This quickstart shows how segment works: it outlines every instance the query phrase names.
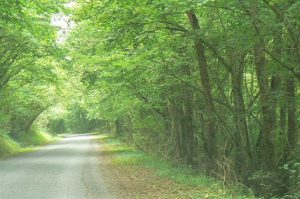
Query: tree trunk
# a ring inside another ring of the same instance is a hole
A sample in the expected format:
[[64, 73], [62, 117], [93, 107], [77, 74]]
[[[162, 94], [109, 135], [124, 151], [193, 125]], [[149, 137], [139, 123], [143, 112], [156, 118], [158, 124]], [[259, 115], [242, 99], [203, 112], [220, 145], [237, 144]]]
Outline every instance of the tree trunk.
[[[186, 85], [182, 85], [182, 93], [183, 97], [182, 106], [182, 127], [182, 134], [185, 138], [185, 144], [184, 142], [185, 147], [186, 155], [185, 153], [186, 158], [186, 162], [187, 164], [193, 166], [191, 167], [196, 167], [197, 166], [197, 162], [196, 158], [197, 150], [196, 129], [194, 128], [193, 105], [193, 89], [189, 87]], [[191, 75], [190, 67], [188, 66], [184, 66], [183, 71], [185, 75]]]
[[194, 32], [194, 42], [196, 53], [197, 60], [200, 74], [200, 80], [203, 87], [204, 92], [203, 93], [204, 99], [206, 106], [205, 105], [206, 111], [206, 120], [205, 124], [206, 128], [205, 127], [206, 132], [207, 152], [208, 157], [213, 163], [217, 156], [217, 144], [216, 140], [215, 107], [213, 102], [211, 87], [208, 71], [208, 65], [206, 57], [204, 48], [203, 41], [199, 35], [201, 31], [199, 22], [197, 17], [193, 11], [189, 11], [187, 14], [190, 24]]
[[172, 143], [172, 154], [175, 160], [182, 160], [183, 158], [183, 154], [182, 147], [183, 149], [182, 142], [182, 137], [181, 128], [182, 130], [181, 124], [178, 119], [178, 107], [173, 100], [169, 100], [168, 103], [169, 127], [171, 143]]
[[235, 113], [234, 114], [234, 118], [236, 126], [236, 130], [235, 135], [237, 151], [236, 162], [236, 169], [235, 169], [237, 173], [242, 174], [251, 167], [252, 161], [253, 160], [251, 147], [246, 118], [246, 112], [243, 95], [242, 92], [242, 85], [243, 65], [238, 68], [240, 69], [232, 70], [232, 84], [234, 99], [234, 105], [233, 105]]
[[27, 124], [24, 129], [25, 132], [28, 132], [31, 128], [34, 123], [37, 119], [46, 109], [47, 108], [43, 108], [41, 109], [34, 114], [29, 120]]
[[275, 133], [276, 111], [276, 107], [274, 107], [275, 104], [270, 91], [268, 78], [269, 77], [266, 71], [266, 59], [264, 49], [265, 51], [265, 43], [262, 37], [260, 37], [260, 24], [258, 23], [258, 19], [259, 13], [257, 0], [252, 0], [251, 14], [252, 18], [252, 22], [259, 39], [255, 42], [254, 46], [254, 50], [255, 68], [260, 94], [260, 104], [262, 111], [262, 126], [261, 133], [258, 145], [258, 157], [259, 155], [261, 169], [270, 171], [274, 169], [275, 144]]
[[288, 119], [287, 123], [288, 127], [287, 132], [287, 151], [289, 154], [289, 156], [294, 157], [295, 153], [295, 149], [297, 142], [297, 124], [296, 113], [297, 107], [295, 89], [296, 88], [294, 78], [290, 77], [292, 78], [288, 78], [286, 82], [287, 96], [287, 111]]

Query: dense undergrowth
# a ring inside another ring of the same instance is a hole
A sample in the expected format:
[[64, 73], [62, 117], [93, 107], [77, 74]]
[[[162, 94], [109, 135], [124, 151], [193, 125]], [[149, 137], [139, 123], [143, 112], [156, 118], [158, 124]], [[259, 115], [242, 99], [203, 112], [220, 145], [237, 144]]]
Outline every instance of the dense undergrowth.
[[246, 199], [255, 198], [250, 190], [240, 185], [235, 184], [233, 185], [225, 185], [225, 183], [207, 176], [186, 166], [179, 166], [171, 162], [154, 156], [148, 155], [144, 153], [137, 150], [131, 146], [125, 144], [119, 139], [110, 135], [106, 134], [101, 134], [99, 139], [102, 144], [103, 149], [104, 153], [106, 153], [112, 156], [112, 163], [117, 165], [126, 166], [130, 165], [154, 170], [157, 175], [163, 178], [167, 178], [172, 180], [180, 184], [185, 187], [189, 187], [189, 193], [183, 193], [190, 198], [218, 198], [227, 199], [231, 198]]
[[19, 133], [17, 137], [13, 138], [7, 134], [0, 134], [0, 158], [6, 158], [17, 154], [31, 151], [35, 149], [35, 147], [46, 144], [54, 140], [54, 137], [51, 135], [42, 130], [33, 128], [33, 129], [26, 133], [20, 134]]

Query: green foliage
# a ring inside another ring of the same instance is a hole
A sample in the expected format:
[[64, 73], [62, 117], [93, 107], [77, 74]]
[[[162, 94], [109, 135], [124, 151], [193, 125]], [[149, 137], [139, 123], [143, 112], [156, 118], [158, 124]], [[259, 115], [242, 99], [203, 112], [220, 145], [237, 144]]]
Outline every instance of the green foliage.
[[[56, 133], [66, 132], [87, 132], [95, 128], [105, 127], [146, 153], [156, 154], [188, 167], [179, 169], [184, 173], [200, 168], [226, 181], [241, 182], [255, 188], [258, 194], [266, 196], [292, 194], [299, 188], [298, 155], [298, 126], [299, 70], [299, 1], [227, 1], [223, 0], [209, 1], [191, 0], [187, 1], [169, 0], [138, 1], [98, 0], [90, 1], [78, 0], [75, 8], [66, 9], [63, 4], [69, 1], [36, 0], [32, 1], [19, 0], [15, 1], [1, 0], [0, 19], [0, 129], [21, 142], [22, 145], [41, 144], [45, 142], [43, 135], [29, 130], [35, 123]], [[76, 24], [66, 43], [56, 43], [57, 29], [50, 24], [53, 14], [66, 12]], [[164, 173], [169, 176], [176, 172], [171, 169], [172, 165], [162, 165], [159, 159], [156, 167], [166, 168]], [[121, 148], [128, 162], [141, 158]], [[53, 107], [64, 111], [61, 113], [56, 112]]]
[[60, 118], [61, 119], [50, 119], [48, 122], [48, 128], [50, 132], [60, 134], [65, 133], [67, 129], [66, 128], [64, 119]]
[[65, 118], [66, 126], [70, 132], [86, 133], [96, 128], [96, 121], [88, 118], [86, 111], [82, 108], [78, 106], [75, 105], [70, 111], [69, 109], [69, 115], [66, 117]]
[[13, 2], [4, 0], [1, 1], [0, 28], [0, 96], [0, 122], [1, 120], [0, 128], [10, 133], [13, 137], [18, 138], [22, 134], [27, 133], [31, 128], [36, 119], [49, 107], [56, 103], [59, 99], [60, 80], [62, 79], [59, 75], [59, 60], [62, 53], [58, 48], [56, 44], [56, 28], [51, 25], [51, 19], [54, 14], [62, 10], [64, 1], [58, 1], [54, 2], [50, 0], [42, 1], [15, 1]]
[[59, 64], [62, 52], [56, 45], [56, 35], [57, 29], [51, 25], [51, 20], [54, 14], [62, 11], [65, 0], [54, 1], [50, 0], [25, 1], [23, 0], [13, 1], [1, 0], [0, 15], [0, 115], [0, 136], [1, 144], [0, 156], [7, 156], [26, 151], [31, 150], [31, 146], [35, 146], [45, 144], [52, 140], [52, 137], [33, 126], [39, 116], [52, 105], [57, 103], [61, 96], [59, 93], [61, 88], [62, 80], [61, 72]]
[[[72, 12], [77, 25], [71, 34], [65, 46], [71, 58], [70, 66], [72, 75], [81, 91], [79, 106], [84, 109], [88, 119], [100, 119], [106, 121], [111, 130], [145, 152], [159, 154], [176, 162], [191, 165], [195, 168], [204, 168], [218, 176], [226, 177], [225, 181], [238, 181], [255, 188], [257, 192], [267, 197], [271, 195], [284, 195], [288, 190], [292, 191], [294, 182], [284, 179], [285, 172], [279, 169], [291, 159], [296, 159], [295, 151], [297, 147], [297, 109], [299, 70], [297, 57], [299, 57], [299, 16], [296, 11], [300, 4], [295, 1], [198, 1], [194, 0], [186, 1], [167, 0], [163, 1], [95, 1], [91, 2], [78, 1], [78, 6]], [[256, 175], [262, 171], [265, 175], [260, 178]], [[275, 183], [266, 186], [271, 181]]]

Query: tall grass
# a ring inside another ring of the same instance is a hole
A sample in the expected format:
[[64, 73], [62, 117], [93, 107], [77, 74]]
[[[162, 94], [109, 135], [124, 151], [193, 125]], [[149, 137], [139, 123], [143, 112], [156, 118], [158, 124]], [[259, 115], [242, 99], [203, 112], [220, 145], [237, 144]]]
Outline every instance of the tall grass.
[[20, 145], [22, 147], [30, 147], [42, 145], [46, 144], [53, 140], [53, 138], [52, 136], [41, 129], [37, 128], [33, 128], [28, 132], [24, 133], [20, 133], [15, 139]]
[[16, 154], [21, 148], [19, 144], [8, 136], [7, 134], [1, 133], [0, 136], [0, 158], [3, 158]]
[[34, 150], [36, 146], [44, 145], [50, 142], [55, 139], [52, 136], [47, 133], [36, 128], [32, 128], [29, 132], [25, 133], [19, 133], [17, 137], [11, 138], [8, 134], [4, 133], [0, 133], [0, 159], [3, 158], [9, 157], [14, 155], [17, 154]]

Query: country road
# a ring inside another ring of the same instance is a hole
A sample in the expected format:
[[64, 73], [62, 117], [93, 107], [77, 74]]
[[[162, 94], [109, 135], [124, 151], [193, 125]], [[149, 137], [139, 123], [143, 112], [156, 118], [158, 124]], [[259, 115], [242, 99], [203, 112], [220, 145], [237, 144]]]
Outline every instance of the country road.
[[47, 146], [36, 152], [30, 153], [9, 159], [0, 161], [0, 198], [3, 199], [111, 199], [113, 198], [105, 187], [103, 180], [101, 180], [101, 175], [99, 167], [101, 160], [98, 151], [99, 144], [95, 141], [96, 135], [86, 135], [82, 134], [69, 136], [54, 144]]

